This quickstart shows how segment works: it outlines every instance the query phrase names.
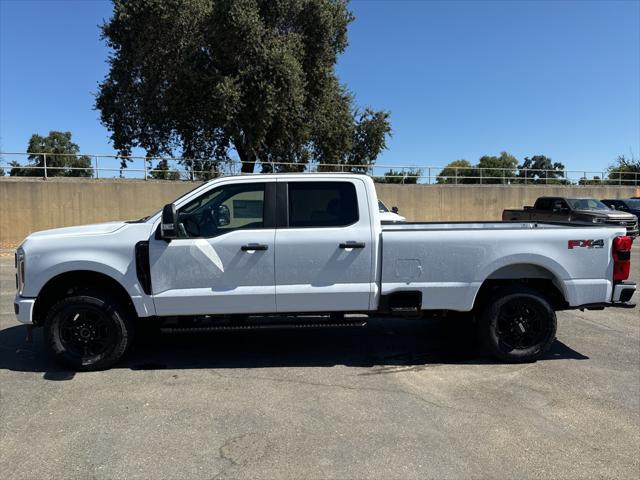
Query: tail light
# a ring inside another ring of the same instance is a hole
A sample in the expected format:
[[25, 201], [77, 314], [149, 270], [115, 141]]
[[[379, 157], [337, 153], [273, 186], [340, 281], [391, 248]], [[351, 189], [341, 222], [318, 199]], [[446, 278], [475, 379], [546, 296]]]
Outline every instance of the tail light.
[[619, 236], [613, 240], [612, 255], [614, 264], [613, 273], [613, 281], [623, 281], [629, 278], [630, 270], [630, 258], [632, 242], [631, 238], [627, 236]]

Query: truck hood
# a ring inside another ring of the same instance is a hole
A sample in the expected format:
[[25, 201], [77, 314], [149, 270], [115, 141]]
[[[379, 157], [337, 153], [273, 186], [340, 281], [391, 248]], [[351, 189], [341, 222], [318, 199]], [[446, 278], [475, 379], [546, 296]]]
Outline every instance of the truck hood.
[[576, 213], [594, 216], [604, 217], [608, 220], [613, 221], [619, 220], [620, 221], [631, 221], [636, 219], [635, 215], [629, 213], [616, 211], [610, 211], [610, 212], [599, 210], [576, 210]]
[[111, 222], [60, 228], [46, 230], [35, 232], [28, 236], [27, 239], [48, 239], [71, 236], [88, 235], [101, 235], [113, 233], [126, 225], [125, 222], [117, 221], [119, 222]]

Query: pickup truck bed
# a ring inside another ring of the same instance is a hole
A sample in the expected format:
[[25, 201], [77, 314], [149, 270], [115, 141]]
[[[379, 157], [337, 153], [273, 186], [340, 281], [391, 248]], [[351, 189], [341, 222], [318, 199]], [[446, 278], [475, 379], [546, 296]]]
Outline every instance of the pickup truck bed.
[[[443, 222], [391, 225], [382, 227], [382, 260], [381, 295], [387, 295], [411, 288], [421, 292], [423, 310], [434, 309], [468, 311], [472, 309], [479, 289], [486, 280], [524, 277], [551, 280], [562, 293], [568, 305], [575, 307], [599, 302], [602, 297], [611, 298], [613, 284], [593, 269], [594, 250], [587, 248], [568, 253], [567, 237], [594, 238], [602, 235], [602, 228], [584, 225], [531, 222]], [[600, 247], [605, 251], [610, 251], [613, 245], [609, 242]], [[611, 268], [606, 257], [602, 262], [602, 269]]]

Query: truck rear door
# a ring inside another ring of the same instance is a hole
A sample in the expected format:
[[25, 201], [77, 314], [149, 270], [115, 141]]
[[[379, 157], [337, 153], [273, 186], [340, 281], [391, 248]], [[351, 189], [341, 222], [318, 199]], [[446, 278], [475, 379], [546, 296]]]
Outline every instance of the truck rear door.
[[278, 225], [275, 242], [276, 302], [277, 312], [311, 312], [368, 310], [373, 285], [372, 258], [374, 248], [365, 183], [357, 179], [343, 179], [319, 180], [311, 179], [278, 180]]

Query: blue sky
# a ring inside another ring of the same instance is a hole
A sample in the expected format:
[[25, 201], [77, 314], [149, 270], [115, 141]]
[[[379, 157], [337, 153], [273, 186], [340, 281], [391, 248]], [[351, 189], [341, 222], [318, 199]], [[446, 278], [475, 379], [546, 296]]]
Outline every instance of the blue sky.
[[[354, 92], [359, 105], [390, 110], [393, 134], [378, 164], [415, 164], [440, 166], [461, 157], [474, 162], [482, 155], [507, 150], [521, 160], [525, 155], [544, 154], [574, 170], [602, 171], [620, 154], [640, 156], [640, 1], [536, 1], [460, 2], [355, 0], [349, 5], [356, 18], [349, 31], [349, 47], [336, 66], [340, 78]], [[111, 3], [97, 0], [56, 1], [0, 0], [0, 151], [24, 151], [31, 133], [45, 134], [51, 130], [70, 130], [84, 153], [113, 153], [107, 130], [99, 124], [98, 113], [92, 109], [97, 84], [107, 72], [107, 49], [99, 37], [98, 25], [111, 14]]]

